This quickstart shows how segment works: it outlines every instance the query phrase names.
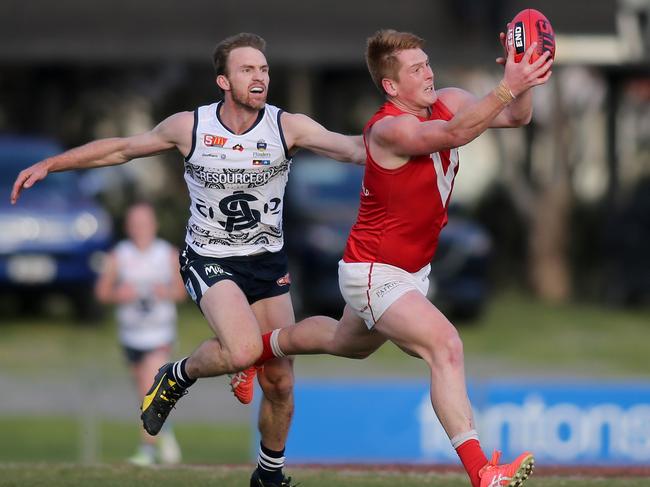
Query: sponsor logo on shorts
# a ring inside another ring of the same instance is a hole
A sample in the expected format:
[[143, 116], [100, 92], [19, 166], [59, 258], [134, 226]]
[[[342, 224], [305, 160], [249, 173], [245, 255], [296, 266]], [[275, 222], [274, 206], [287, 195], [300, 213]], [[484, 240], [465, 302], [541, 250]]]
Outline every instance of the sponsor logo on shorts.
[[228, 139], [225, 137], [219, 135], [207, 134], [203, 134], [203, 145], [210, 147], [223, 147]]
[[185, 283], [185, 287], [189, 295], [193, 301], [196, 301], [197, 297], [196, 293], [194, 289], [190, 279], [188, 279]]
[[398, 286], [399, 282], [397, 281], [392, 281], [385, 284], [375, 291], [374, 293], [377, 298], [381, 298], [385, 296], [387, 294], [393, 289]]
[[290, 284], [291, 282], [290, 274], [288, 273], [287, 273], [276, 281], [279, 286], [285, 286]]
[[241, 152], [245, 149], [244, 148], [241, 144], [237, 144], [233, 146], [232, 149], [233, 150]]
[[252, 163], [254, 166], [266, 166], [270, 165], [270, 160], [266, 159], [254, 159], [253, 158]]
[[232, 276], [232, 274], [224, 270], [220, 265], [216, 264], [204, 264], [204, 270], [206, 277], [217, 277], [223, 275], [228, 275]]

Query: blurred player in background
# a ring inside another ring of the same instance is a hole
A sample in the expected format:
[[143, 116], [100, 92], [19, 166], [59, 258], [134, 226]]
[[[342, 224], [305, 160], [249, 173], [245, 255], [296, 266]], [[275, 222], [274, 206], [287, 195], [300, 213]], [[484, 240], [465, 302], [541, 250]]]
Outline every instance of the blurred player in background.
[[[177, 316], [175, 303], [186, 298], [186, 293], [179, 271], [178, 250], [167, 242], [157, 237], [157, 222], [154, 210], [149, 204], [140, 203], [132, 206], [127, 210], [125, 226], [126, 239], [118, 243], [110, 254], [96, 285], [95, 294], [100, 302], [117, 305], [116, 311], [119, 339], [132, 373], [140, 398], [144, 398], [151, 383], [159, 368], [169, 361], [176, 336], [176, 322]], [[168, 464], [178, 463], [181, 458], [181, 452], [170, 425], [166, 425], [159, 438], [150, 435], [142, 428], [140, 449], [128, 460], [135, 465], [152, 465], [158, 462]]]
[[[131, 137], [98, 140], [35, 164], [19, 173], [10, 198], [15, 203], [24, 188], [29, 188], [53, 171], [114, 165], [176, 148], [185, 158], [185, 177], [191, 201], [185, 248], [181, 253], [181, 272], [186, 289], [206, 318], [216, 337], [202, 343], [190, 356], [161, 368], [143, 402], [141, 419], [145, 428], [152, 436], [158, 433], [172, 409], [196, 379], [243, 371], [253, 364], [262, 351], [261, 333], [294, 323], [295, 319], [289, 292], [290, 282], [282, 228], [283, 200], [292, 154], [301, 147], [340, 161], [364, 163], [365, 155], [361, 136], [352, 137], [330, 132], [306, 115], [289, 113], [266, 103], [270, 79], [264, 40], [257, 35], [244, 33], [227, 38], [218, 44], [213, 57], [217, 85], [225, 96], [222, 101], [170, 116], [149, 132]], [[261, 440], [257, 467], [251, 476], [250, 487], [289, 486], [291, 480], [283, 475], [285, 445], [293, 410], [293, 360], [282, 358], [268, 363], [258, 379], [265, 396], [261, 400], [259, 424]]]
[[532, 116], [532, 87], [545, 83], [551, 75], [548, 52], [529, 65], [535, 44], [531, 46], [520, 63], [514, 63], [513, 49], [499, 62], [505, 66], [503, 78], [495, 89], [480, 99], [459, 88], [434, 89], [434, 76], [420, 38], [410, 33], [382, 30], [368, 40], [366, 59], [372, 79], [387, 100], [365, 126], [363, 135], [367, 154], [358, 218], [350, 233], [344, 255], [339, 264], [339, 283], [346, 305], [340, 321], [324, 317], [307, 318], [294, 326], [276, 330], [263, 336], [264, 350], [258, 365], [270, 358], [301, 354], [325, 353], [352, 358], [366, 358], [388, 339], [409, 354], [423, 359], [431, 370], [431, 404], [468, 473], [473, 487], [520, 486], [533, 470], [534, 458], [529, 452], [523, 453], [511, 464], [499, 465], [497, 451], [489, 462], [481, 449], [466, 388], [462, 342], [455, 328], [426, 297], [431, 260], [435, 252], [440, 232], [447, 222], [447, 209], [459, 163], [458, 149], [491, 127], [517, 127], [528, 123]]

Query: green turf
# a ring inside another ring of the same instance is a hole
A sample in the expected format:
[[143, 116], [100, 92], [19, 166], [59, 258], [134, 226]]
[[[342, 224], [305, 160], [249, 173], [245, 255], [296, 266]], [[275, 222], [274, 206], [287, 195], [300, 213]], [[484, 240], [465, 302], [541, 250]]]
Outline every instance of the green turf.
[[[647, 345], [650, 341], [650, 316], [647, 311], [623, 311], [585, 305], [550, 306], [518, 294], [505, 294], [495, 298], [479, 322], [458, 327], [464, 342], [469, 376], [501, 377], [512, 374], [574, 374], [599, 377], [628, 377], [647, 378]], [[2, 416], [0, 422], [0, 474], [0, 486], [62, 485], [157, 485], [244, 485], [248, 471], [203, 469], [144, 472], [117, 464], [132, 453], [137, 440], [137, 427], [129, 422], [101, 422], [90, 439], [88, 425], [72, 418], [41, 418]], [[15, 317], [0, 323], [0, 373], [27, 380], [42, 375], [71, 381], [101, 376], [128, 381], [128, 374], [115, 338], [115, 328], [110, 316], [98, 327], [72, 325], [64, 314], [52, 317]], [[183, 424], [176, 426], [186, 462], [193, 464], [241, 464], [249, 461], [250, 425]], [[301, 357], [296, 362], [297, 376], [427, 374], [422, 362], [408, 357], [393, 346], [385, 346], [365, 361], [353, 361], [331, 357]], [[359, 487], [377, 485], [428, 485], [445, 486], [466, 485], [460, 477], [382, 476], [377, 478], [356, 473], [332, 480], [333, 473], [299, 472], [303, 485], [354, 485]], [[176, 356], [187, 354], [210, 333], [204, 319], [192, 304], [180, 308], [180, 341]], [[647, 480], [556, 480], [540, 477], [528, 485], [541, 487], [601, 485], [634, 487], [648, 484]], [[108, 464], [105, 470], [59, 466], [60, 462], [76, 463], [84, 460]], [[32, 462], [47, 462], [50, 467], [38, 466]], [[193, 477], [191, 483], [181, 480], [186, 475]], [[19, 462], [20, 466], [8, 466], [8, 462]], [[51, 467], [53, 476], [46, 474]]]
[[[501, 377], [511, 375], [543, 376], [572, 375], [597, 377], [634, 377], [647, 379], [647, 345], [650, 341], [650, 311], [646, 309], [628, 311], [581, 304], [555, 305], [545, 304], [520, 294], [508, 293], [494, 298], [485, 314], [477, 322], [457, 324], [463, 340], [468, 377]], [[428, 372], [421, 361], [409, 358], [396, 347], [388, 343], [368, 359], [360, 362], [324, 356], [302, 357], [296, 363], [296, 369], [304, 374], [330, 375], [345, 372], [372, 374], [417, 374], [425, 376]]]
[[[0, 431], [3, 439], [12, 439], [0, 442], [0, 462], [121, 462], [134, 452], [139, 440], [139, 433], [135, 423], [112, 421], [102, 421], [96, 424], [70, 417], [46, 417], [4, 416], [0, 419]], [[245, 463], [250, 459], [250, 426], [246, 424], [216, 424], [182, 423], [175, 426], [175, 432], [183, 453], [184, 463], [203, 464], [222, 464]]]
[[[589, 305], [572, 304], [556, 306], [544, 304], [520, 294], [509, 293], [495, 297], [483, 317], [475, 323], [458, 326], [464, 342], [469, 375], [501, 376], [516, 373], [589, 375], [598, 377], [647, 376], [647, 345], [650, 341], [650, 314], [649, 310], [624, 311]], [[48, 374], [63, 374], [102, 367], [102, 373], [118, 377], [126, 374], [121, 353], [116, 343], [114, 324], [109, 313], [102, 325], [94, 327], [72, 326], [64, 315], [52, 318], [36, 317], [26, 318], [13, 316], [0, 326], [0, 370], [21, 375], [39, 374], [46, 370]], [[376, 374], [383, 375], [427, 373], [422, 363], [406, 356], [394, 346], [386, 345], [367, 360], [357, 361], [328, 357], [301, 357], [297, 363], [297, 373], [304, 375]], [[210, 334], [207, 324], [193, 304], [187, 303], [180, 308], [180, 339], [176, 356], [189, 353]]]
[[535, 369], [538, 373], [562, 371], [563, 375], [569, 372], [599, 376], [636, 375], [647, 379], [647, 344], [650, 339], [650, 310], [629, 311], [578, 304], [550, 306], [542, 304], [524, 296], [509, 295], [495, 301], [481, 326], [462, 328], [461, 331], [467, 352], [471, 356], [501, 358], [514, 365], [523, 364], [526, 369]]
[[[93, 467], [74, 465], [54, 465], [32, 464], [28, 465], [0, 464], [0, 487], [114, 487], [176, 487], [180, 486], [205, 487], [238, 487], [247, 485], [250, 472], [250, 467], [186, 467], [153, 469], [131, 467], [123, 465], [110, 465]], [[424, 486], [447, 487], [467, 487], [468, 483], [464, 475], [452, 474], [438, 475], [434, 474], [384, 473], [358, 471], [312, 470], [296, 469], [291, 472], [302, 486], [317, 487], [407, 487]], [[639, 487], [647, 485], [647, 479], [580, 479], [574, 478], [532, 477], [525, 487], [585, 487], [589, 486], [626, 487]]]

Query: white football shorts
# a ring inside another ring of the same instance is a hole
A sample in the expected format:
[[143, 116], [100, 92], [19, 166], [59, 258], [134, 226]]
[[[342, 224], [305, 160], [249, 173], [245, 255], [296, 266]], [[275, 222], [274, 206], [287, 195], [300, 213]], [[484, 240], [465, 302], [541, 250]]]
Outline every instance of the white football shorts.
[[373, 328], [382, 315], [394, 302], [408, 291], [415, 290], [426, 296], [429, 288], [429, 276], [431, 269], [430, 264], [415, 273], [410, 273], [400, 268], [391, 265], [379, 263], [347, 263], [340, 259], [339, 264], [339, 285], [342, 296], [347, 304], [363, 319], [369, 329]]

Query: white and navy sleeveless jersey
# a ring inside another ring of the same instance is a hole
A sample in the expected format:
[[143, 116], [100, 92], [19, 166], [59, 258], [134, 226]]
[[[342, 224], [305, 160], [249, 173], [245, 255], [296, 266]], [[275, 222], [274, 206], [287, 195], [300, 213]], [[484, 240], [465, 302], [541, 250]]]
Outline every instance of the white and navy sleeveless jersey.
[[119, 329], [119, 340], [123, 345], [140, 350], [148, 350], [172, 343], [176, 337], [176, 307], [172, 301], [158, 299], [154, 293], [154, 285], [169, 285], [175, 277], [171, 264], [172, 246], [164, 240], [156, 239], [147, 250], [140, 250], [129, 240], [121, 241], [115, 248], [114, 254], [116, 259], [118, 282], [128, 283], [135, 287], [139, 298], [133, 302], [119, 305], [116, 310]]
[[282, 215], [284, 194], [291, 162], [280, 124], [281, 109], [271, 105], [265, 105], [252, 127], [242, 134], [234, 134], [220, 121], [218, 108], [221, 102], [201, 107], [196, 110], [191, 151], [185, 159], [185, 177], [191, 200], [190, 213], [185, 242], [198, 254], [211, 257], [245, 256], [265, 252], [277, 252], [283, 248]]

